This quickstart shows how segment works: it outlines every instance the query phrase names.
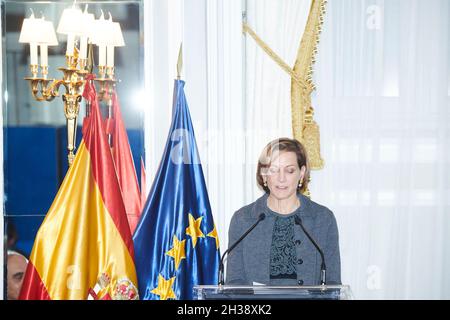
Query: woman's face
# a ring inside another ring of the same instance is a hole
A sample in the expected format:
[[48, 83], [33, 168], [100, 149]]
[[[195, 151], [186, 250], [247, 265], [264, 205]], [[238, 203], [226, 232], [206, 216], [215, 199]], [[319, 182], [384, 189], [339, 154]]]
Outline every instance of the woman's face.
[[265, 180], [270, 191], [270, 195], [279, 200], [287, 199], [297, 194], [297, 189], [300, 181], [302, 181], [306, 170], [305, 166], [299, 168], [296, 155], [294, 152], [280, 152], [279, 155], [274, 158], [270, 166], [267, 170], [267, 174], [263, 176], [264, 182]]

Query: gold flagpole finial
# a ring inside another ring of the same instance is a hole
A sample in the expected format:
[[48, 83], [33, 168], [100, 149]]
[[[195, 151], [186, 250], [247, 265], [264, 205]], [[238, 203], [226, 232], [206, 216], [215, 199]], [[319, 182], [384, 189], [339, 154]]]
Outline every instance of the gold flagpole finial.
[[182, 44], [181, 42], [178, 56], [177, 67], [177, 79], [180, 80], [181, 73], [183, 65], [182, 52]]

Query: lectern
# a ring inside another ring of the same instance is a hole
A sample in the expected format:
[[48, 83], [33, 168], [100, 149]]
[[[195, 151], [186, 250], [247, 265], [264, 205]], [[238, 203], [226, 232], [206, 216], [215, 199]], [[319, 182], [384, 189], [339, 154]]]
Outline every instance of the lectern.
[[222, 286], [216, 285], [200, 285], [194, 287], [194, 299], [199, 300], [351, 300], [353, 297], [350, 287], [346, 285], [338, 286], [265, 286], [261, 285], [255, 286], [234, 286], [226, 285]]

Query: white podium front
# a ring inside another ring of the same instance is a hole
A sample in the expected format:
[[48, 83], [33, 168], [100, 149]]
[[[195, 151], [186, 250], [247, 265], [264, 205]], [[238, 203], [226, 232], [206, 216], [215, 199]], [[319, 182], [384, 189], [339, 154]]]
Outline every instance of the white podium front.
[[350, 287], [348, 285], [336, 286], [265, 286], [261, 285], [255, 286], [234, 286], [226, 285], [222, 286], [216, 285], [200, 285], [194, 287], [194, 299], [199, 300], [351, 300], [353, 297]]

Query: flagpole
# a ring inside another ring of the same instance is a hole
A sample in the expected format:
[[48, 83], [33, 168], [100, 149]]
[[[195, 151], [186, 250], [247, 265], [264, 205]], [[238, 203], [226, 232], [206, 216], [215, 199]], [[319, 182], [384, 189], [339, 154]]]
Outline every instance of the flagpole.
[[[92, 74], [93, 73], [94, 61], [93, 49], [93, 45], [94, 44], [90, 43], [88, 45], [88, 49], [87, 68], [88, 74]], [[85, 116], [88, 117], [90, 116], [91, 110], [91, 103], [89, 99], [84, 100], [86, 101], [86, 105]], [[93, 80], [89, 80], [89, 81], [92, 85]]]
[[[108, 121], [112, 121], [113, 115], [113, 98], [114, 84], [110, 84], [108, 87], [108, 97], [109, 95], [107, 102], [108, 100]], [[112, 149], [113, 145], [111, 144], [113, 143], [112, 138], [112, 132], [109, 130], [108, 129], [107, 136], [109, 145]]]

